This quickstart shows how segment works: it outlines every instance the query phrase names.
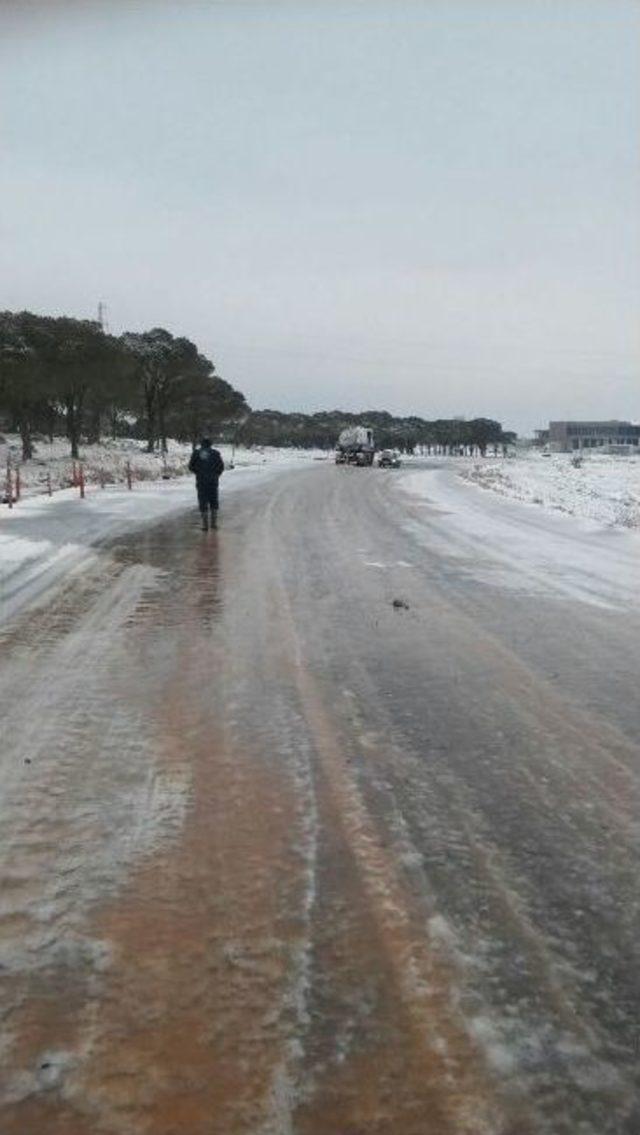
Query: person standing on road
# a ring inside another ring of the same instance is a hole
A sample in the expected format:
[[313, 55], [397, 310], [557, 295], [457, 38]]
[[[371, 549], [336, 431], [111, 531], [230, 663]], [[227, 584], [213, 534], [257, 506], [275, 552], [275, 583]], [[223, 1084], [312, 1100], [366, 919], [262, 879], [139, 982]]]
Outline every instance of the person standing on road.
[[208, 438], [203, 438], [199, 445], [194, 448], [189, 464], [189, 470], [195, 474], [199, 508], [202, 516], [202, 531], [208, 531], [209, 525], [209, 510], [211, 513], [211, 528], [217, 528], [217, 514], [219, 503], [218, 486], [220, 477], [224, 470], [224, 462], [218, 450], [212, 447], [212, 441]]

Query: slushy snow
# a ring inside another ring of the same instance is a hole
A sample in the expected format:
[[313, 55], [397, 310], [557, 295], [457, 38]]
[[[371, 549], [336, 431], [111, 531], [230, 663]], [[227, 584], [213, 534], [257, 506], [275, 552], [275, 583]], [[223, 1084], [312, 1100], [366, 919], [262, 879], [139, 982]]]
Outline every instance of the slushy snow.
[[[78, 488], [61, 489], [50, 497], [34, 491], [10, 510], [6, 504], [0, 507], [0, 623], [7, 620], [71, 571], [81, 570], [93, 562], [98, 554], [96, 546], [106, 539], [115, 538], [134, 527], [159, 520], [175, 512], [197, 508], [193, 476], [189, 474], [172, 479], [136, 481], [131, 492], [123, 484], [109, 485], [104, 489], [88, 483], [85, 499], [80, 500]], [[226, 498], [239, 490], [292, 467], [303, 467], [318, 455], [311, 451], [266, 449], [236, 452], [235, 468], [228, 468], [222, 479], [222, 508]], [[223, 450], [223, 455], [229, 466], [230, 453]], [[186, 461], [179, 465], [186, 472]]]

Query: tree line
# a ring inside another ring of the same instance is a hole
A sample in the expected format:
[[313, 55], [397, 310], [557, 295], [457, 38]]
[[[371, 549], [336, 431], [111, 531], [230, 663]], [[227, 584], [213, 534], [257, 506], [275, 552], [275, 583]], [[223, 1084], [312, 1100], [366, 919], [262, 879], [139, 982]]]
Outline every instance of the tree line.
[[216, 374], [214, 364], [186, 337], [175, 336], [163, 328], [112, 336], [96, 321], [4, 311], [0, 313], [0, 416], [9, 430], [20, 433], [24, 461], [33, 456], [33, 435], [68, 436], [72, 458], [78, 458], [80, 441], [95, 442], [106, 436], [133, 436], [146, 440], [147, 450], [166, 452], [168, 437], [194, 442], [204, 431], [218, 438], [246, 445], [332, 449], [341, 430], [354, 424], [373, 427], [377, 449], [394, 448], [408, 454], [419, 448], [451, 453], [472, 449], [484, 453], [488, 447], [509, 445], [516, 437], [491, 418], [426, 420], [416, 416], [396, 417], [385, 411], [353, 413], [336, 410], [310, 414], [269, 410], [251, 411], [242, 393]]
[[168, 437], [194, 441], [203, 429], [215, 433], [239, 421], [250, 412], [243, 395], [215, 373], [215, 367], [187, 337], [176, 337], [163, 328], [112, 336], [96, 321], [4, 311], [0, 313], [0, 414], [9, 429], [21, 435], [23, 461], [33, 456], [33, 436], [41, 432], [49, 437], [67, 435], [72, 457], [78, 458], [80, 441], [95, 442], [107, 435], [145, 438], [148, 451], [166, 451]]
[[341, 430], [349, 426], [361, 425], [373, 428], [376, 447], [397, 449], [404, 453], [412, 453], [421, 448], [449, 453], [475, 449], [483, 455], [489, 447], [503, 447], [514, 443], [516, 434], [504, 430], [500, 422], [485, 417], [470, 420], [452, 419], [426, 420], [416, 416], [396, 417], [385, 411], [353, 413], [336, 410], [309, 414], [262, 410], [253, 412], [237, 430], [239, 440], [248, 445], [294, 446], [307, 448], [332, 449]]

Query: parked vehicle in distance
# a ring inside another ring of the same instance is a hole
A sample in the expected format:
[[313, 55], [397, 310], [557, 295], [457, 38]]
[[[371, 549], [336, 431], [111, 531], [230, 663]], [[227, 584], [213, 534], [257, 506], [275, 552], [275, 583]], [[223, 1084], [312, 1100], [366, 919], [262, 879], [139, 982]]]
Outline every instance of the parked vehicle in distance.
[[386, 449], [381, 451], [378, 457], [378, 466], [381, 468], [399, 468], [401, 464], [400, 456], [396, 450]]
[[354, 464], [360, 466], [371, 466], [374, 460], [375, 448], [372, 429], [362, 426], [355, 426], [343, 430], [338, 437], [335, 460], [337, 464]]

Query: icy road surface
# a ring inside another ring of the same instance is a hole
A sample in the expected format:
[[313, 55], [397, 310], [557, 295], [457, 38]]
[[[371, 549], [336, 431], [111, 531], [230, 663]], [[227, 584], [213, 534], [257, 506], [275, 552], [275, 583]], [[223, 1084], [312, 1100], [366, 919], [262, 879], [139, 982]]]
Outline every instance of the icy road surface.
[[636, 1135], [640, 1128], [638, 1040], [640, 960], [638, 799], [640, 715], [637, 536], [592, 529], [457, 484], [445, 469], [417, 473], [418, 481], [382, 471], [319, 466], [260, 483], [228, 498], [220, 532], [201, 535], [192, 511], [179, 512], [104, 546], [36, 609], [24, 609], [5, 626], [0, 644], [3, 729], [0, 981], [3, 1015], [0, 1131], [6, 1135]]

